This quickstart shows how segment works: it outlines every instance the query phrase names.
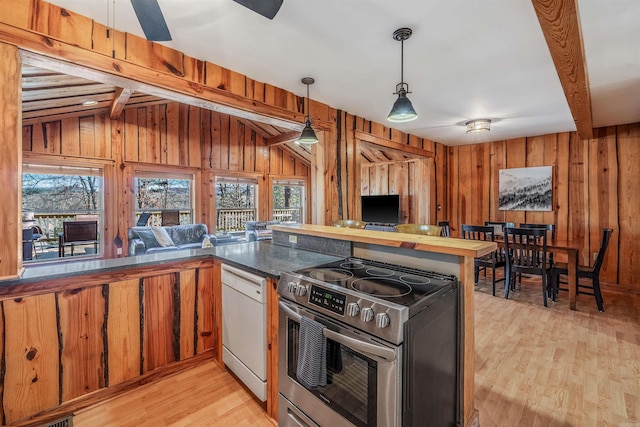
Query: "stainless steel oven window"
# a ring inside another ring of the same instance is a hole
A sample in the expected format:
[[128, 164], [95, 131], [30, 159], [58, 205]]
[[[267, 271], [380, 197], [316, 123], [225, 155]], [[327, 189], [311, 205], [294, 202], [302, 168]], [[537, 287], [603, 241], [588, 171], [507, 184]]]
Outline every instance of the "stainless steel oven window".
[[[297, 348], [293, 341], [289, 340], [289, 320], [298, 325], [302, 315], [326, 325], [325, 336], [349, 349], [356, 354], [375, 361], [377, 366], [376, 388], [369, 388], [368, 392], [375, 401], [376, 420], [368, 424], [380, 427], [395, 427], [401, 425], [402, 403], [401, 397], [402, 363], [402, 347], [385, 344], [378, 339], [337, 322], [313, 311], [281, 299], [279, 304], [278, 348], [279, 352], [278, 387], [282, 398], [288, 400], [305, 415], [319, 425], [333, 427], [355, 425], [331, 407], [326, 401], [301, 385], [294, 376], [288, 375], [290, 347]], [[285, 410], [278, 418], [284, 427], [297, 426], [296, 422], [290, 422]]]
[[[333, 349], [338, 355], [339, 363], [327, 363], [327, 385], [309, 391], [325, 402], [333, 409], [356, 426], [368, 426], [375, 427], [377, 423], [377, 379], [378, 369], [377, 362], [342, 345], [328, 339], [327, 343], [328, 353]], [[288, 376], [297, 382], [296, 373], [298, 358], [299, 323], [288, 318], [287, 335], [288, 339], [287, 366]]]

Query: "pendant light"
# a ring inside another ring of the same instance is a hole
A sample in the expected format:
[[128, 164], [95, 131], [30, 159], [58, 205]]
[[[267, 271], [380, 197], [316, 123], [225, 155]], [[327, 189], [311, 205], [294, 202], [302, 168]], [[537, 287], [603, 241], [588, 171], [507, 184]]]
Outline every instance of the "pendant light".
[[412, 30], [409, 28], [400, 28], [393, 33], [393, 39], [401, 42], [401, 82], [396, 85], [396, 91], [394, 94], [399, 95], [393, 106], [387, 118], [388, 121], [393, 122], [408, 122], [416, 119], [418, 115], [406, 95], [410, 93], [408, 84], [403, 81], [403, 44], [412, 34]]
[[305, 77], [300, 81], [307, 86], [307, 98], [306, 96], [307, 104], [305, 110], [305, 125], [302, 131], [300, 136], [296, 142], [303, 144], [314, 144], [318, 142], [318, 139], [311, 125], [309, 106], [309, 86], [315, 82], [314, 78], [309, 77]]

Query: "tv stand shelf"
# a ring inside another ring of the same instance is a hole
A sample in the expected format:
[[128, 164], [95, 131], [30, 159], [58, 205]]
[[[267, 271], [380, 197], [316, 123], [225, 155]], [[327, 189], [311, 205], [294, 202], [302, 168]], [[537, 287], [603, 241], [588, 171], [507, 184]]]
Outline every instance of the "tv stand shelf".
[[368, 223], [365, 227], [366, 230], [384, 231], [395, 232], [395, 228], [394, 224], [386, 223]]

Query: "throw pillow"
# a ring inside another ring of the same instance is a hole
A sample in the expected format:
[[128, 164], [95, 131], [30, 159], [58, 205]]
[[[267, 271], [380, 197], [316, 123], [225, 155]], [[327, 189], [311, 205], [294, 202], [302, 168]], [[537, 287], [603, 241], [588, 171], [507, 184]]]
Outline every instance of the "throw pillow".
[[146, 249], [154, 248], [159, 246], [158, 242], [150, 229], [145, 229], [141, 230], [137, 230], [135, 231], [137, 235], [144, 243]]
[[155, 238], [160, 246], [163, 247], [175, 246], [175, 245], [165, 228], [161, 227], [151, 227], [151, 230]]
[[214, 246], [210, 240], [209, 237], [204, 237], [203, 241], [202, 242], [202, 248], [210, 248], [214, 247]]

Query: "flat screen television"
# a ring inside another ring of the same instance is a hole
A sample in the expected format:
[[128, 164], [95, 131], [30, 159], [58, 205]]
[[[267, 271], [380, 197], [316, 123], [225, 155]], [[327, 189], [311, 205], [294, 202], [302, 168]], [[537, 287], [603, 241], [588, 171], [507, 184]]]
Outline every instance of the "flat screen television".
[[372, 195], [364, 196], [361, 196], [361, 203], [362, 221], [374, 223], [397, 224], [400, 222], [400, 195]]

